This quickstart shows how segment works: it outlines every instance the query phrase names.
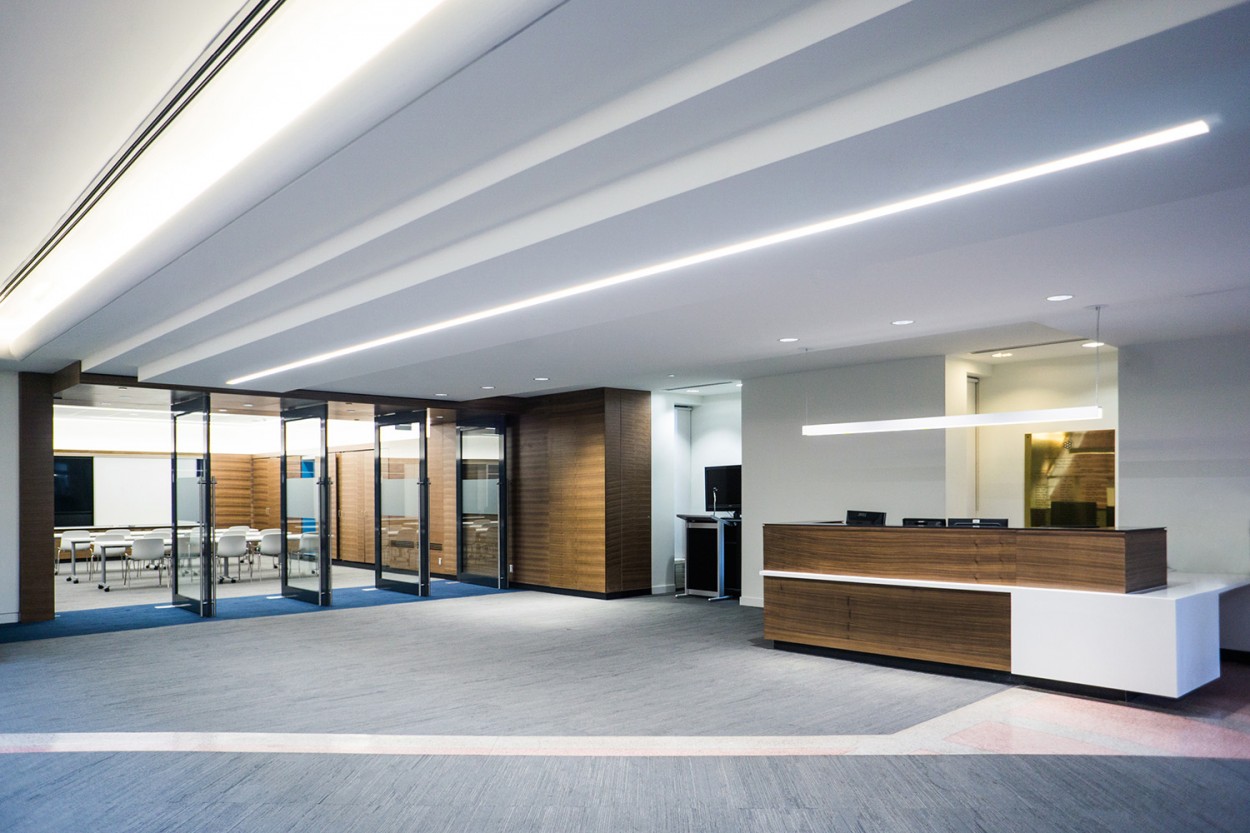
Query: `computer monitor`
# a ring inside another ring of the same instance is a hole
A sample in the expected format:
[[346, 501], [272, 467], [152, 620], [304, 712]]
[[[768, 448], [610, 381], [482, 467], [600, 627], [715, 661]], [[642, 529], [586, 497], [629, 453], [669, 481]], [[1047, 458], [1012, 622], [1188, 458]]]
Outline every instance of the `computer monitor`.
[[849, 526], [884, 526], [885, 522], [886, 513], [882, 512], [878, 512], [857, 510], [847, 510], [845, 523]]
[[945, 518], [904, 518], [901, 524], [905, 527], [945, 527], [947, 524]]
[[1008, 528], [1008, 519], [1004, 518], [950, 518], [947, 523], [948, 527], [969, 528]]
[[742, 508], [741, 487], [741, 464], [705, 467], [705, 510], [709, 512], [728, 511], [739, 514]]

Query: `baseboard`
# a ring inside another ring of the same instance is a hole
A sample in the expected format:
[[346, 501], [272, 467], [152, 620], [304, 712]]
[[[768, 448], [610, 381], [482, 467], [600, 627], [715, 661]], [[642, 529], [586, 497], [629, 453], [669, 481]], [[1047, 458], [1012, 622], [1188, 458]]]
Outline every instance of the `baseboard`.
[[526, 590], [595, 599], [608, 600], [649, 595], [653, 592], [649, 588], [605, 593], [524, 583], [510, 582], [509, 589]]
[[665, 584], [661, 585], [653, 585], [651, 592], [654, 595], [669, 595], [676, 592], [676, 586], [673, 584]]
[[12, 624], [20, 622], [19, 613], [0, 613], [0, 624]]
[[762, 597], [753, 597], [744, 595], [739, 598], [739, 605], [741, 606], [761, 608], [764, 606], [764, 601]]

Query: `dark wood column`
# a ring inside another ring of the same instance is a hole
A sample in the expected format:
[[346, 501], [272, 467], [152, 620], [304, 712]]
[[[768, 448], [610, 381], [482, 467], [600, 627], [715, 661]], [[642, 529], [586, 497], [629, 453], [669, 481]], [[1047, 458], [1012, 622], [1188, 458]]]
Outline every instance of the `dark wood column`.
[[52, 402], [53, 376], [44, 374], [19, 373], [19, 461], [18, 484], [19, 536], [19, 615], [22, 622], [50, 620], [54, 617], [53, 533], [54, 521], [53, 476], [53, 415]]

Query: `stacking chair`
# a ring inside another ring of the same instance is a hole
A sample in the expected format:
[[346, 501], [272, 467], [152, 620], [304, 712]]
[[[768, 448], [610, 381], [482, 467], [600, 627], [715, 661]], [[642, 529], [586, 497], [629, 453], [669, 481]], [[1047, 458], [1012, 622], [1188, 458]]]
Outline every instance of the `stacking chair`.
[[268, 530], [262, 532], [258, 551], [260, 556], [268, 556], [273, 558], [273, 564], [276, 570], [282, 552], [283, 534], [280, 530], [276, 529]]
[[311, 575], [317, 575], [320, 547], [320, 535], [316, 533], [301, 533], [299, 540], [299, 544], [297, 552], [298, 561], [302, 563], [306, 561], [311, 564]]
[[[219, 575], [219, 584], [228, 581], [235, 582], [240, 575], [243, 562], [248, 556], [246, 533], [226, 533], [221, 535], [217, 542], [216, 551], [216, 559], [223, 565], [223, 569]], [[229, 575], [229, 559], [234, 559], [236, 563], [236, 572], [234, 576]]]
[[91, 560], [92, 543], [90, 534], [84, 530], [69, 530], [61, 534], [59, 547], [57, 552], [58, 564], [61, 552], [68, 551], [71, 555], [71, 573], [66, 577], [66, 581], [78, 584], [78, 578], [76, 572], [76, 562], [80, 553], [85, 554], [87, 558], [89, 572], [91, 568], [90, 558]]
[[158, 574], [158, 586], [161, 582], [161, 570], [167, 558], [165, 541], [159, 533], [140, 535], [134, 539], [131, 547], [125, 558], [123, 583], [128, 585], [131, 566], [140, 571], [144, 564], [154, 564]]

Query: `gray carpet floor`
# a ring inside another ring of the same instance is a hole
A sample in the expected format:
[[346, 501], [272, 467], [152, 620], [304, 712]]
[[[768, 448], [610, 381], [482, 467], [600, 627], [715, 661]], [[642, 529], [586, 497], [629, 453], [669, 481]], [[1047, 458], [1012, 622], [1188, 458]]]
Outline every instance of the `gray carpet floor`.
[[[604, 601], [531, 593], [57, 639], [0, 646], [0, 732], [169, 731], [244, 731], [502, 735], [747, 735], [891, 733], [1002, 690], [1001, 685], [772, 650], [762, 643], [760, 610], [664, 597]], [[1156, 757], [977, 756], [746, 757], [495, 757], [163, 752], [0, 755], [0, 830], [5, 833], [101, 831], [956, 831], [1250, 831], [1250, 762]]]

